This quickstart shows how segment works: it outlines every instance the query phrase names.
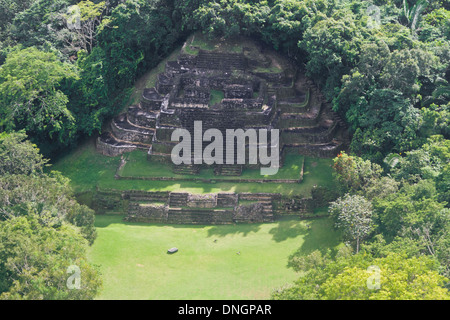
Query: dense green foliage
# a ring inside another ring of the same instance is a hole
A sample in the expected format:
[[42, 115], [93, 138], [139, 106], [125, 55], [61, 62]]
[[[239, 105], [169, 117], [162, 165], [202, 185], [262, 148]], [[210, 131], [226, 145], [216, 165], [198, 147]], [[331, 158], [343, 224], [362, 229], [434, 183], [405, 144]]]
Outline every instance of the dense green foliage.
[[[18, 128], [24, 127], [45, 154], [70, 144], [81, 135], [90, 135], [100, 131], [105, 120], [118, 112], [128, 102], [129, 90], [138, 76], [155, 65], [181, 40], [191, 31], [200, 29], [211, 37], [246, 35], [258, 38], [296, 60], [316, 82], [333, 104], [333, 108], [346, 118], [354, 135], [351, 147], [353, 151], [364, 158], [380, 163], [390, 153], [399, 153], [420, 147], [432, 134], [441, 134], [448, 139], [449, 107], [450, 14], [448, 1], [370, 1], [280, 0], [273, 1], [228, 0], [212, 1], [144, 0], [110, 1], [30, 0], [14, 5], [7, 1], [2, 3], [9, 15], [2, 21], [0, 42], [4, 59], [9, 55], [9, 63], [2, 66], [1, 91], [7, 104], [3, 108], [15, 102], [28, 105], [33, 104], [32, 110], [38, 114], [46, 105], [53, 111], [41, 116], [38, 123], [28, 123], [19, 112], [3, 111]], [[43, 58], [50, 52], [56, 53], [63, 63], [59, 65], [51, 57], [55, 69], [53, 90], [46, 90], [48, 82], [41, 83], [38, 78], [35, 87], [26, 86], [28, 72], [10, 67], [14, 60], [39, 55]], [[19, 96], [12, 96], [8, 75], [14, 75], [29, 90], [33, 89], [33, 100], [25, 91]], [[32, 52], [22, 52], [12, 48], [17, 45], [37, 48]], [[80, 17], [76, 20], [69, 9], [75, 3]], [[35, 135], [37, 126], [42, 132], [39, 141]], [[70, 62], [72, 69], [59, 70]], [[60, 83], [59, 73], [68, 83]]]
[[[101, 132], [103, 125], [129, 102], [130, 89], [138, 77], [153, 67], [191, 32], [200, 30], [211, 37], [251, 36], [288, 55], [319, 87], [334, 109], [348, 122], [352, 136], [349, 155], [344, 153], [334, 160], [340, 198], [329, 206], [338, 227], [356, 253], [314, 254], [302, 262], [294, 255], [289, 263], [306, 274], [290, 288], [274, 293], [275, 298], [382, 299], [449, 298], [442, 286], [447, 285], [450, 274], [449, 257], [450, 149], [450, 2], [446, 0], [213, 0], [112, 0], [108, 1], [44, 0], [5, 1], [0, 1], [0, 207], [1, 218], [0, 239], [7, 239], [14, 233], [11, 242], [0, 242], [0, 256], [1, 292], [3, 298], [93, 298], [98, 286], [95, 270], [88, 268], [92, 283], [78, 297], [62, 289], [58, 274], [62, 269], [41, 273], [51, 263], [66, 267], [75, 254], [82, 256], [84, 241], [91, 243], [95, 237], [92, 211], [74, 201], [66, 178], [57, 173], [44, 174], [42, 169], [46, 161], [32, 144], [36, 144], [45, 156], [54, 156], [86, 137]], [[362, 284], [366, 268], [373, 264], [386, 271], [382, 289], [368, 292]], [[55, 284], [49, 292], [39, 281], [47, 281]], [[45, 254], [65, 247], [67, 242], [68, 253]], [[82, 235], [84, 239], [77, 246], [67, 239], [78, 239]], [[34, 265], [24, 265], [23, 256], [30, 258]], [[21, 129], [32, 141], [26, 142]], [[23, 245], [23, 241], [31, 241], [33, 245]], [[393, 279], [414, 279], [400, 282]], [[24, 288], [31, 281], [33, 286]]]
[[[304, 1], [252, 1], [222, 0], [203, 3], [194, 12], [192, 21], [196, 21], [200, 29], [212, 37], [242, 34], [257, 37], [285, 53], [305, 66], [307, 75], [313, 78], [333, 104], [333, 108], [346, 118], [354, 134], [351, 148], [356, 154], [380, 163], [391, 152], [403, 152], [419, 147], [433, 134], [442, 134], [448, 139], [449, 107], [448, 83], [450, 78], [449, 6], [449, 2], [405, 1], [389, 1], [375, 2], [310, 0]], [[370, 5], [377, 5], [378, 11], [371, 9]]]
[[353, 255], [350, 249], [344, 247], [332, 258], [330, 252], [323, 254], [319, 251], [315, 251], [307, 256], [290, 262], [294, 269], [306, 273], [292, 285], [273, 292], [273, 299], [302, 299], [313, 300], [317, 299], [340, 300], [436, 300], [449, 300], [450, 296], [447, 289], [441, 287], [448, 279], [438, 273], [437, 267], [433, 260], [428, 257], [410, 257], [405, 254], [395, 254], [391, 253], [376, 256], [369, 253]]
[[[367, 160], [343, 153], [334, 159], [335, 176], [340, 185], [341, 198], [330, 204], [329, 210], [335, 220], [335, 228], [342, 230], [343, 240], [348, 241], [348, 247], [337, 253], [327, 252], [325, 255], [318, 251], [306, 256], [292, 255], [289, 263], [295, 270], [306, 273], [290, 287], [277, 290], [272, 294], [275, 299], [450, 299], [448, 288], [450, 284], [450, 213], [448, 195], [450, 188], [448, 173], [450, 143], [441, 136], [433, 136], [421, 148], [408, 152], [406, 156], [393, 161], [387, 161], [385, 169]], [[380, 289], [369, 288], [366, 283], [370, 276], [366, 269], [370, 266], [376, 266], [381, 272]]]
[[[86, 247], [93, 242], [96, 236], [94, 225], [94, 212], [87, 207], [76, 202], [69, 186], [69, 180], [57, 172], [43, 174], [43, 167], [46, 163], [34, 145], [27, 141], [23, 133], [0, 134], [0, 285], [0, 299], [93, 299], [100, 288], [101, 282], [98, 271], [86, 261]], [[66, 284], [68, 267], [74, 265], [81, 269], [81, 288], [72, 291]]]
[[[86, 261], [86, 241], [72, 225], [64, 224], [57, 227], [48, 225], [42, 221], [42, 216], [30, 210], [27, 216], [16, 217], [0, 222], [0, 280], [0, 299], [52, 300], [81, 299], [93, 299], [96, 295], [101, 284], [98, 271]], [[81, 279], [80, 288], [70, 289], [67, 285], [69, 266], [77, 266], [81, 271], [80, 275]]]
[[[1, 125], [3, 130], [24, 129], [46, 155], [53, 155], [59, 150], [75, 143], [78, 138], [100, 132], [104, 121], [117, 113], [127, 103], [131, 87], [139, 75], [153, 67], [172, 50], [183, 35], [181, 21], [175, 13], [175, 4], [171, 2], [135, 0], [131, 1], [103, 1], [38, 0], [25, 2], [20, 7], [5, 3], [12, 15], [2, 22], [0, 44], [2, 50], [0, 71]], [[77, 5], [75, 12], [71, 5]]]

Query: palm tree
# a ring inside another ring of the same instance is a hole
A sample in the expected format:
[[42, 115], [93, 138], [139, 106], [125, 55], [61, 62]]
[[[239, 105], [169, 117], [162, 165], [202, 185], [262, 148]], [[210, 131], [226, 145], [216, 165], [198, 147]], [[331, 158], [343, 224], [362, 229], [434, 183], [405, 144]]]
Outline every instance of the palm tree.
[[432, 95], [434, 99], [442, 99], [447, 102], [450, 101], [450, 86], [449, 82], [444, 79], [440, 78], [438, 78], [435, 83], [437, 86], [435, 90], [433, 91]]
[[414, 32], [417, 29], [418, 23], [420, 19], [420, 15], [424, 9], [425, 9], [428, 4], [428, 0], [417, 0], [417, 1], [411, 8], [409, 5], [407, 0], [403, 0], [403, 11], [402, 16], [406, 19], [408, 27]]

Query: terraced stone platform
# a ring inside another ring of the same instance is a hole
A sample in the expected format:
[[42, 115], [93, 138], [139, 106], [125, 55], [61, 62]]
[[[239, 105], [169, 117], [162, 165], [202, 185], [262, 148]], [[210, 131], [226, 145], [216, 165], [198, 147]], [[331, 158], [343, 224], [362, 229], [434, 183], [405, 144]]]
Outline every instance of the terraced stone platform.
[[172, 224], [200, 224], [205, 225], [212, 224], [257, 223], [273, 222], [279, 217], [285, 215], [295, 215], [305, 218], [317, 217], [313, 212], [315, 208], [323, 205], [321, 200], [317, 198], [288, 197], [275, 193], [223, 193], [196, 195], [176, 192], [158, 192], [103, 190], [98, 190], [95, 201], [96, 211], [102, 213], [113, 213], [120, 207], [125, 209], [125, 221]]
[[[176, 61], [168, 61], [164, 72], [158, 75], [155, 88], [144, 89], [140, 103], [129, 107], [127, 112], [116, 117], [111, 123], [110, 133], [101, 135], [98, 139], [98, 150], [106, 155], [116, 155], [138, 148], [147, 148], [150, 157], [156, 157], [170, 164], [171, 150], [176, 143], [171, 141], [171, 133], [178, 128], [184, 128], [193, 134], [194, 121], [202, 121], [204, 131], [211, 128], [217, 129], [224, 133], [226, 129], [280, 129], [281, 137], [279, 149], [282, 156], [284, 149], [301, 154], [319, 157], [332, 157], [345, 148], [348, 141], [345, 124], [332, 110], [320, 92], [304, 74], [284, 58], [271, 54], [267, 49], [251, 40], [245, 41], [241, 52], [228, 52], [221, 50], [204, 50], [192, 46], [193, 39], [189, 39], [185, 44]], [[216, 174], [238, 176], [248, 165], [215, 165]], [[173, 166], [175, 173], [196, 175], [200, 167], [192, 165]], [[218, 93], [222, 92], [222, 99], [218, 102], [210, 104]], [[278, 65], [278, 69], [268, 68], [272, 64]], [[207, 146], [210, 142], [202, 142], [203, 146]], [[188, 53], [197, 50], [197, 55]]]
[[[174, 165], [171, 160], [171, 150], [178, 143], [170, 140], [175, 129], [186, 129], [192, 134], [192, 151], [196, 142], [205, 147], [211, 143], [194, 136], [194, 123], [201, 120], [203, 133], [209, 129], [217, 129], [225, 136], [226, 129], [279, 129], [280, 134], [279, 151], [282, 165], [284, 154], [291, 153], [313, 157], [333, 157], [347, 147], [349, 141], [346, 124], [332, 110], [330, 105], [311, 80], [307, 79], [303, 71], [283, 57], [251, 39], [244, 39], [239, 49], [223, 50], [224, 44], [213, 46], [207, 50], [193, 45], [194, 41], [192, 36], [182, 48], [176, 60], [165, 62], [165, 71], [157, 75], [155, 87], [144, 89], [139, 103], [129, 107], [127, 111], [111, 121], [110, 129], [97, 139], [97, 150], [105, 155], [113, 156], [139, 149], [147, 150], [147, 159], [168, 164], [176, 175], [196, 177], [203, 168], [213, 169], [214, 174], [238, 183], [243, 170], [259, 169], [260, 165], [247, 163], [231, 165], [227, 164], [190, 164]], [[305, 212], [311, 209], [311, 199], [280, 199], [279, 195], [270, 194], [254, 195], [217, 193], [213, 200], [195, 200], [190, 194], [173, 192], [163, 196], [159, 195], [156, 200], [149, 200], [145, 194], [121, 193], [122, 200], [114, 198], [113, 203], [127, 201], [128, 220], [167, 223], [217, 224], [243, 222], [272, 222], [280, 212], [295, 210]], [[302, 181], [301, 174], [288, 183], [297, 183]], [[116, 179], [134, 179], [116, 175]], [[250, 147], [247, 140], [245, 146], [246, 153]], [[153, 176], [146, 180], [159, 180]]]

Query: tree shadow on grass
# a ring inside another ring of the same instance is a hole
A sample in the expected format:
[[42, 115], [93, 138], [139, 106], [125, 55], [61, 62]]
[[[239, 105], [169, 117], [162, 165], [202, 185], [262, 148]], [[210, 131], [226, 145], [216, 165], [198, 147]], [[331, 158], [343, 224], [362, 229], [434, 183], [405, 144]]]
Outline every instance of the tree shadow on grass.
[[235, 235], [240, 234], [244, 236], [244, 237], [251, 233], [255, 233], [259, 231], [261, 227], [261, 224], [234, 224], [232, 225], [225, 225], [215, 226], [211, 227], [208, 231], [208, 237], [224, 237], [231, 234]]
[[295, 238], [301, 235], [307, 234], [308, 230], [307, 223], [300, 220], [287, 219], [285, 220], [279, 220], [277, 226], [273, 228], [268, 232], [272, 234], [274, 242], [281, 242], [286, 240], [289, 238]]
[[113, 224], [120, 224], [130, 226], [155, 227], [179, 228], [200, 229], [206, 227], [205, 225], [183, 224], [178, 224], [156, 223], [140, 222], [128, 221], [124, 221], [126, 215], [110, 214], [106, 214], [104, 215], [96, 215], [95, 226], [97, 228], [106, 228]]
[[290, 255], [287, 266], [290, 267], [291, 261], [298, 257], [305, 256], [317, 250], [324, 254], [330, 249], [333, 256], [334, 256], [338, 249], [339, 245], [343, 244], [342, 243], [341, 238], [341, 233], [334, 228], [332, 218], [319, 218], [317, 219], [307, 221], [309, 222], [310, 227], [304, 237], [304, 240], [302, 244], [294, 253]]
[[95, 222], [94, 224], [96, 228], [106, 228], [112, 224], [122, 224], [124, 223], [123, 218], [126, 216], [122, 215], [102, 214], [96, 214], [95, 217]]

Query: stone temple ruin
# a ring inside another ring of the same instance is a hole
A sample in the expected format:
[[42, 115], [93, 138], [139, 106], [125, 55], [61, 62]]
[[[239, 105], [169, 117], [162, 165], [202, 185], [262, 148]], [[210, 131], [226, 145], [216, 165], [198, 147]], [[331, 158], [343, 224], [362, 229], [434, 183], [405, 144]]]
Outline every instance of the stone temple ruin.
[[[307, 79], [302, 72], [286, 59], [247, 38], [241, 50], [221, 50], [220, 46], [211, 50], [203, 50], [192, 45], [192, 41], [186, 42], [176, 61], [168, 61], [165, 66], [165, 71], [157, 76], [156, 87], [144, 89], [139, 105], [130, 106], [126, 113], [121, 114], [112, 121], [110, 131], [102, 134], [97, 141], [97, 150], [105, 155], [114, 156], [137, 149], [142, 149], [148, 151], [148, 159], [166, 162], [173, 167], [174, 173], [192, 175], [196, 174], [207, 164], [173, 165], [171, 159], [171, 150], [178, 142], [171, 141], [172, 132], [178, 128], [187, 129], [193, 138], [194, 121], [203, 121], [203, 132], [211, 128], [217, 128], [225, 135], [225, 129], [280, 129], [280, 164], [282, 165], [284, 155], [289, 152], [316, 157], [333, 157], [345, 147], [347, 141], [345, 124], [332, 110], [313, 82]], [[215, 175], [239, 176], [245, 168], [255, 168], [259, 165], [241, 164], [213, 164]], [[260, 219], [254, 220], [267, 221], [273, 216], [260, 206]], [[167, 216], [167, 210], [174, 210], [161, 207], [161, 214]], [[138, 208], [133, 207], [130, 211], [137, 212]], [[233, 215], [239, 215], [235, 207]], [[202, 142], [204, 147], [211, 142]]]
[[[171, 150], [177, 142], [171, 142], [171, 134], [177, 128], [185, 128], [193, 135], [194, 121], [203, 121], [203, 132], [210, 128], [215, 128], [225, 133], [225, 129], [280, 129], [280, 152], [281, 156], [286, 152], [292, 152], [319, 157], [331, 157], [336, 155], [344, 145], [341, 128], [343, 123], [331, 109], [315, 86], [290, 64], [284, 61], [279, 70], [274, 71], [269, 69], [272, 62], [271, 58], [263, 54], [262, 47], [244, 48], [241, 53], [199, 50], [197, 55], [181, 53], [176, 61], [167, 61], [164, 72], [158, 75], [156, 87], [144, 90], [140, 104], [128, 107], [128, 112], [120, 115], [112, 121], [110, 132], [103, 133], [97, 140], [97, 149], [105, 155], [115, 156], [138, 148], [147, 150], [149, 157], [170, 163]], [[215, 165], [215, 172], [219, 175], [240, 175], [243, 165]], [[175, 172], [186, 174], [196, 174], [203, 165], [174, 165]]]

